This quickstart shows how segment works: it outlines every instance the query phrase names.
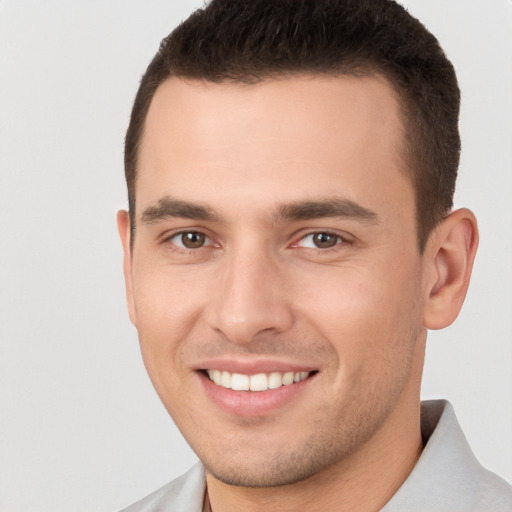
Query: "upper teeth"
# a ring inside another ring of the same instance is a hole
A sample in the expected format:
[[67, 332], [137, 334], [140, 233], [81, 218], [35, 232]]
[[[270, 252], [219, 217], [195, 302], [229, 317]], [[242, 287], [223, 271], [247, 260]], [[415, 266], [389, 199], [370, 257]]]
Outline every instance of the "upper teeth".
[[217, 370], [207, 370], [208, 375], [213, 382], [219, 386], [230, 389], [244, 391], [264, 391], [270, 389], [274, 389], [294, 383], [305, 379], [309, 375], [309, 371], [297, 372], [288, 372], [284, 373], [276, 372], [272, 372], [268, 374], [262, 373], [251, 375], [240, 374]]

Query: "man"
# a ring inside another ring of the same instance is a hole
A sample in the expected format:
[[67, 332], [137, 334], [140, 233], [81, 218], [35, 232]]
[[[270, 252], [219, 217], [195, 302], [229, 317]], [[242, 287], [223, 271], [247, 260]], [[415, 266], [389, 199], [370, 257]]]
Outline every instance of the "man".
[[195, 13], [165, 39], [141, 81], [126, 138], [125, 164], [130, 210], [118, 214], [130, 317], [139, 334], [143, 359], [158, 395], [202, 463], [187, 474], [126, 510], [131, 511], [286, 511], [511, 510], [512, 487], [476, 463], [448, 402], [420, 403], [420, 388], [427, 329], [440, 329], [454, 322], [465, 298], [478, 241], [475, 216], [467, 209], [451, 211], [460, 149], [458, 129], [459, 93], [454, 70], [432, 35], [400, 6], [389, 0], [215, 0]]

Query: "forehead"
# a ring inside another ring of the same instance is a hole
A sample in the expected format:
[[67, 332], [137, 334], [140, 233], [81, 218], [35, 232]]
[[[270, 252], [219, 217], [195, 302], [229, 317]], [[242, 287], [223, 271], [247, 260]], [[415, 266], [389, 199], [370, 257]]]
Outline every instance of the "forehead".
[[140, 151], [137, 187], [137, 204], [143, 207], [166, 195], [202, 202], [221, 207], [243, 200], [265, 208], [270, 201], [290, 201], [303, 200], [305, 195], [318, 196], [338, 195], [361, 202], [382, 198], [382, 194], [411, 194], [410, 185], [405, 177], [401, 155], [403, 131], [394, 89], [381, 77], [358, 78], [354, 77], [297, 76], [261, 82], [257, 84], [215, 83], [171, 78], [158, 87], [149, 110]]

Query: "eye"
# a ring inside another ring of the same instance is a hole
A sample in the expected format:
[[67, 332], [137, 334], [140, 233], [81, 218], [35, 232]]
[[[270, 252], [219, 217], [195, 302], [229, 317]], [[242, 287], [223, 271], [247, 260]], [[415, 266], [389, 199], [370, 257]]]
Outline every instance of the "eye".
[[169, 238], [169, 241], [179, 248], [190, 249], [198, 249], [211, 244], [211, 240], [204, 233], [196, 231], [185, 231], [176, 234]]
[[343, 239], [338, 235], [332, 233], [326, 232], [314, 232], [316, 233], [311, 233], [303, 237], [297, 244], [297, 246], [316, 249], [328, 249], [333, 247], [343, 242]]

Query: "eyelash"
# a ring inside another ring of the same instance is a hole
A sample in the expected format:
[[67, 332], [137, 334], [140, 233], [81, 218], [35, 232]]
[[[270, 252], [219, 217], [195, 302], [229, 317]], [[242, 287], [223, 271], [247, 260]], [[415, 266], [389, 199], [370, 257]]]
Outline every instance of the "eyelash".
[[[203, 231], [198, 229], [189, 229], [187, 230], [183, 230], [172, 234], [162, 239], [162, 244], [167, 244], [173, 251], [178, 252], [184, 254], [190, 254], [197, 253], [202, 249], [209, 247], [219, 245], [212, 242], [212, 238]], [[210, 243], [201, 246], [197, 248], [188, 248], [183, 245], [179, 245], [172, 241], [174, 238], [181, 237], [186, 234], [192, 234], [203, 235]]]
[[333, 251], [339, 250], [341, 245], [345, 245], [350, 243], [345, 237], [338, 233], [332, 231], [326, 230], [319, 230], [317, 231], [313, 231], [305, 234], [298, 239], [298, 241], [293, 243], [291, 247], [301, 247], [300, 243], [304, 241], [309, 237], [313, 237], [316, 235], [325, 235], [337, 238], [336, 242], [333, 246], [324, 248], [318, 247], [302, 247], [305, 249], [317, 251], [319, 253], [323, 254], [327, 254]]
[[[309, 251], [315, 251], [319, 254], [325, 255], [340, 249], [340, 246], [351, 245], [352, 243], [347, 237], [333, 231], [325, 230], [316, 230], [304, 234], [289, 246], [293, 248], [302, 248]], [[212, 237], [208, 236], [203, 230], [197, 229], [189, 229], [173, 233], [170, 235], [162, 239], [162, 244], [167, 244], [174, 251], [185, 255], [192, 254], [196, 254], [203, 249], [211, 247], [217, 248], [221, 246], [212, 241]], [[336, 237], [337, 241], [332, 247], [323, 248], [317, 247], [301, 247], [300, 243], [309, 237], [312, 237], [319, 234]], [[171, 240], [186, 234], [195, 234], [202, 235], [210, 242], [197, 248], [188, 248], [182, 245], [179, 245]]]

